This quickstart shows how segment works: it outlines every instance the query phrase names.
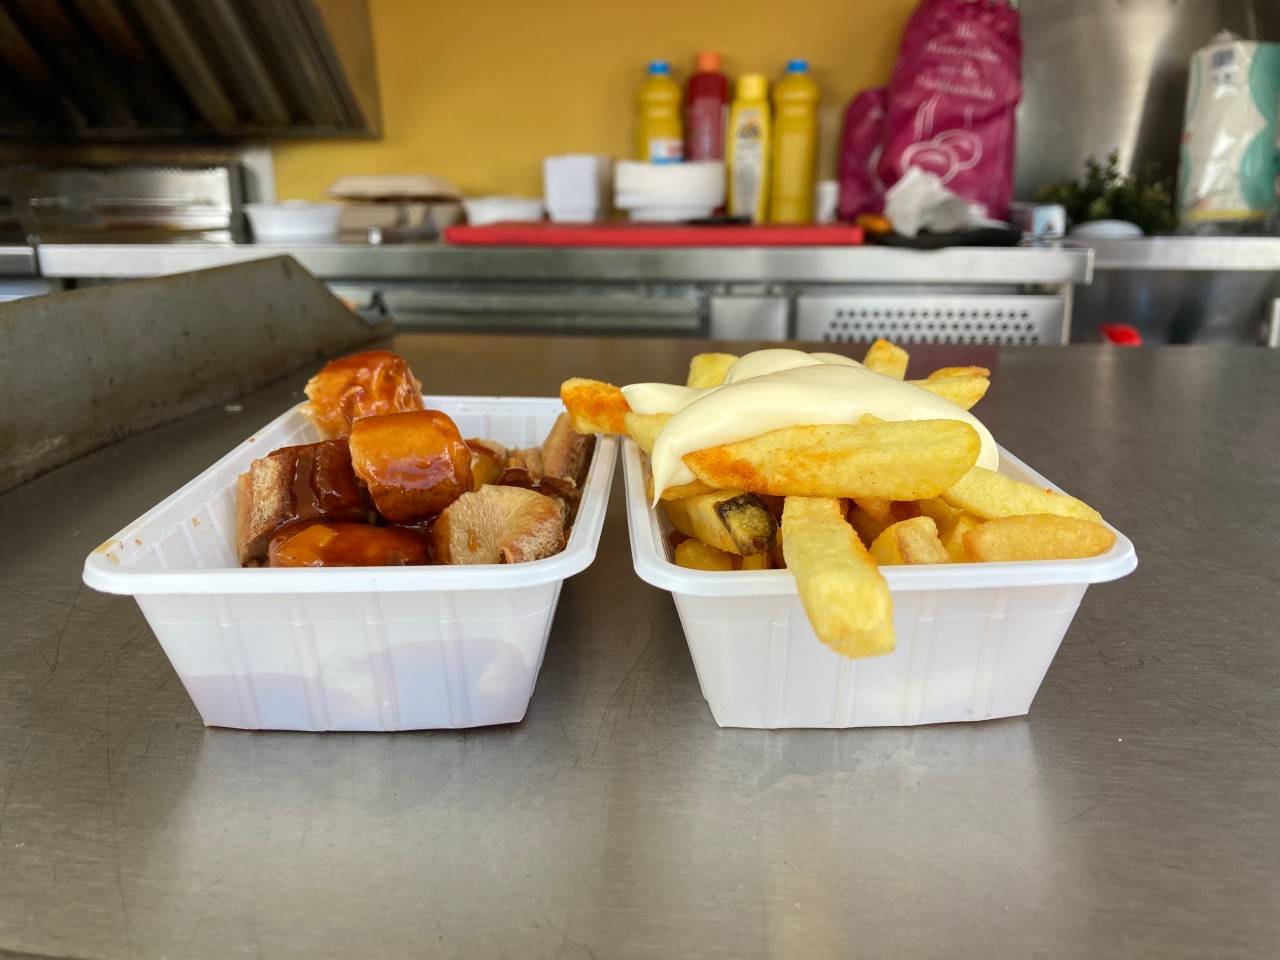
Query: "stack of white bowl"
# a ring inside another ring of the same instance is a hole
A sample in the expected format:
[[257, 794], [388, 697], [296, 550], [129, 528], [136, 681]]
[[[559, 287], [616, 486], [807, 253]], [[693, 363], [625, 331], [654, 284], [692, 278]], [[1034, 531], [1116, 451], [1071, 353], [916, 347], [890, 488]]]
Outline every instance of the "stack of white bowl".
[[711, 217], [724, 203], [726, 187], [725, 167], [722, 162], [709, 161], [657, 164], [634, 161], [619, 161], [615, 168], [615, 207], [626, 210], [633, 221], [652, 221], [675, 222]]

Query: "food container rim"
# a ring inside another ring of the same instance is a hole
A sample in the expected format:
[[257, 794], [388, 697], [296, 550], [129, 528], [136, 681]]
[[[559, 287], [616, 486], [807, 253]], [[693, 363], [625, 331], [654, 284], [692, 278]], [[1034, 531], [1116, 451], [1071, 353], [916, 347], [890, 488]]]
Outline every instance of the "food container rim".
[[[651, 585], [686, 595], [716, 597], [796, 594], [795, 581], [786, 570], [717, 572], [692, 570], [675, 565], [664, 556], [662, 524], [656, 512], [649, 509], [646, 487], [648, 471], [637, 444], [627, 437], [623, 445], [623, 465], [628, 524], [634, 569], [640, 578]], [[1106, 524], [1116, 535], [1116, 543], [1106, 552], [1092, 559], [900, 566], [880, 568], [892, 592], [1102, 583], [1123, 577], [1137, 568], [1137, 557], [1132, 542], [1114, 526]], [[1065, 492], [1000, 446], [1001, 467], [1012, 466], [1037, 486]]]
[[[183, 594], [282, 594], [391, 592], [469, 590], [503, 590], [536, 586], [563, 580], [587, 568], [595, 559], [614, 471], [617, 443], [613, 436], [599, 436], [584, 485], [584, 492], [568, 543], [561, 553], [545, 559], [516, 564], [451, 565], [301, 569], [244, 568], [210, 568], [133, 569], [121, 558], [129, 553], [124, 545], [133, 543], [150, 523], [170, 515], [183, 517], [191, 512], [180, 506], [190, 493], [243, 458], [245, 467], [258, 448], [254, 440], [287, 418], [301, 415], [297, 404], [281, 414], [89, 554], [84, 564], [83, 579], [88, 586], [103, 592], [134, 595]], [[463, 407], [519, 407], [523, 413], [552, 413], [563, 408], [559, 398], [424, 395], [427, 408], [463, 413]]]

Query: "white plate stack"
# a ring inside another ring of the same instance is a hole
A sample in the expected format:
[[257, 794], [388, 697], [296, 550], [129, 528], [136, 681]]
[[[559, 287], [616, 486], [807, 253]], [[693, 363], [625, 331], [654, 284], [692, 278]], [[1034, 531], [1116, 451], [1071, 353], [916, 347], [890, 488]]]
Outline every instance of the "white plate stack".
[[711, 217], [724, 203], [726, 187], [725, 168], [722, 162], [710, 161], [658, 164], [622, 160], [615, 167], [615, 206], [628, 212], [633, 221], [677, 222]]

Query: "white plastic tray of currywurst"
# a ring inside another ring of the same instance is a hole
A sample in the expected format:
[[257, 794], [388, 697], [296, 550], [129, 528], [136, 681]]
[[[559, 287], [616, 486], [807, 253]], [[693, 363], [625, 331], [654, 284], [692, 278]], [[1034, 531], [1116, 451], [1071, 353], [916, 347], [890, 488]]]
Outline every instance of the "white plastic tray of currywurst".
[[[892, 593], [896, 648], [890, 654], [852, 661], [833, 652], [816, 638], [787, 570], [715, 572], [689, 570], [671, 563], [665, 519], [650, 508], [645, 495], [648, 463], [630, 439], [624, 445], [624, 475], [634, 568], [642, 580], [672, 592], [704, 695], [719, 726], [758, 728], [901, 726], [999, 718], [1026, 714], [1088, 585], [1120, 578], [1136, 568], [1133, 544], [1117, 530], [1115, 546], [1098, 557], [1080, 560], [899, 566], [881, 568]], [[1059, 489], [1001, 448], [1001, 473], [1041, 488]]]
[[[288, 411], [92, 553], [85, 562], [84, 581], [95, 589], [134, 596], [207, 725], [253, 729], [358, 731], [472, 727], [520, 721], [525, 715], [542, 661], [563, 580], [585, 569], [595, 557], [613, 473], [616, 440], [598, 438], [576, 521], [563, 553], [523, 564], [303, 569], [242, 569], [235, 563], [235, 481], [253, 460], [277, 448], [321, 439], [297, 408]], [[486, 437], [514, 447], [539, 445], [564, 407], [557, 398], [425, 397], [426, 407], [449, 413], [464, 437]]]

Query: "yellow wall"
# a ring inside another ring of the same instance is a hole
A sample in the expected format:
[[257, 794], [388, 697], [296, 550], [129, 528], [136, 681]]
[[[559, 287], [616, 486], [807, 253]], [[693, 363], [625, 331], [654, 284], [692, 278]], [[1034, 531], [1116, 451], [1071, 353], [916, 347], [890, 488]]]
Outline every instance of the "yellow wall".
[[722, 51], [726, 73], [761, 72], [777, 77], [790, 57], [806, 57], [822, 90], [822, 176], [834, 176], [842, 110], [857, 91], [886, 80], [913, 0], [565, 0], [369, 0], [383, 111], [384, 138], [377, 141], [315, 141], [280, 143], [273, 146], [279, 198], [317, 198], [339, 174], [425, 172], [447, 177], [469, 194], [503, 193], [541, 195], [541, 158], [550, 154], [586, 152], [628, 157], [632, 146], [633, 99], [649, 59], [670, 58], [681, 80], [691, 68], [695, 52], [702, 46]]

